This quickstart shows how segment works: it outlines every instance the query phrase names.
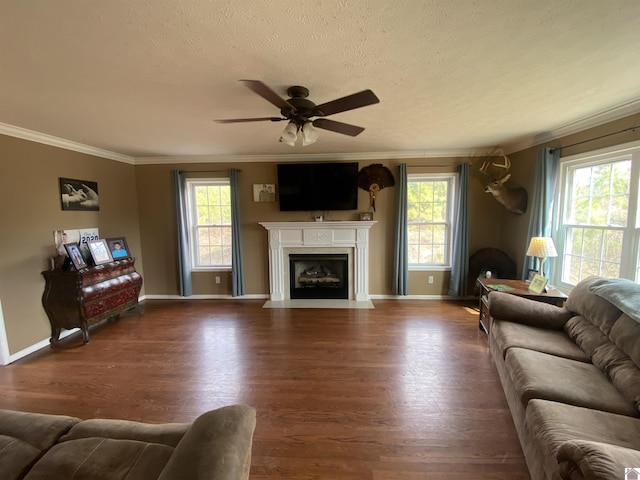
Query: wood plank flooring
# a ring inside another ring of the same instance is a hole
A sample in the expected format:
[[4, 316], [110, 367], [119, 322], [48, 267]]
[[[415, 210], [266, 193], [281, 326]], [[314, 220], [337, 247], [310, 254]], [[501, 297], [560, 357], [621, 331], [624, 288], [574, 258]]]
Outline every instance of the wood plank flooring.
[[487, 479], [507, 480], [530, 479], [500, 383], [489, 354], [486, 335], [478, 329], [477, 314], [456, 301], [376, 300], [374, 310], [338, 309], [262, 309], [263, 301], [239, 300], [152, 301], [114, 321], [92, 327], [90, 343], [83, 347], [79, 333], [0, 369], [0, 408], [71, 415], [86, 418], [123, 418], [154, 423], [190, 421], [205, 411], [232, 403], [245, 403], [257, 408], [251, 474], [251, 479], [337, 479], [344, 480]]

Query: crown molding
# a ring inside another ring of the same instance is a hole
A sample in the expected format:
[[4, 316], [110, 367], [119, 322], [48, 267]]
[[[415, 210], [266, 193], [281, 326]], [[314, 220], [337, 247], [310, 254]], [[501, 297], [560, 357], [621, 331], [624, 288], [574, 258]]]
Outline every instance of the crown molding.
[[135, 164], [135, 158], [83, 144], [42, 133], [3, 123], [0, 123], [0, 134], [23, 139], [64, 149], [121, 162], [133, 165]]
[[[487, 147], [472, 149], [429, 150], [413, 151], [392, 151], [341, 153], [257, 155], [208, 155], [145, 157], [133, 157], [109, 151], [0, 122], [0, 134], [6, 135], [82, 153], [134, 165], [140, 165], [194, 163], [239, 163], [262, 162], [343, 161], [442, 158], [468, 157], [495, 152], [495, 147]], [[537, 146], [629, 116], [640, 113], [640, 98], [546, 132], [522, 137], [504, 144], [501, 149], [506, 155]]]
[[210, 155], [188, 156], [146, 157], [136, 157], [135, 165], [195, 163], [219, 163], [282, 162], [321, 161], [354, 161], [404, 159], [447, 158], [466, 157], [496, 150], [494, 148], [470, 149], [419, 151], [391, 151], [369, 152], [339, 153], [307, 154], [240, 155]]
[[505, 154], [509, 154], [547, 143], [552, 141], [618, 120], [635, 114], [640, 113], [640, 98], [596, 114], [568, 124], [559, 127], [549, 132], [526, 136], [512, 142], [505, 144], [504, 148]]

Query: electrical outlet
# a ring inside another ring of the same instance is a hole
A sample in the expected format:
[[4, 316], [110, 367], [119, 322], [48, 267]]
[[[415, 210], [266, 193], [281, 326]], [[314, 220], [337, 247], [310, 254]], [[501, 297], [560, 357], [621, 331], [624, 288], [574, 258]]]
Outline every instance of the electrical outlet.
[[434, 282], [434, 277], [430, 275], [429, 277], [428, 275], [428, 282], [429, 284], [433, 284]]
[[220, 284], [221, 283], [220, 278], [220, 276], [216, 276], [215, 278], [215, 282], [216, 284]]

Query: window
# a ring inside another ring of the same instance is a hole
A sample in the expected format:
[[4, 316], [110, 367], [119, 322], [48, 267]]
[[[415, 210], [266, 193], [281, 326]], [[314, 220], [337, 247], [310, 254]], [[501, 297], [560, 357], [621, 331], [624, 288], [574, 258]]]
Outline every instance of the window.
[[640, 143], [634, 145], [578, 156], [570, 157], [562, 161], [559, 194], [560, 215], [558, 233], [560, 262], [556, 262], [556, 283], [569, 287], [591, 275], [627, 278], [640, 282], [640, 276], [638, 247], [639, 243], [638, 198], [640, 163]]
[[192, 269], [230, 268], [232, 259], [231, 204], [230, 185], [228, 179], [195, 179], [186, 181], [188, 216], [190, 229], [189, 240], [191, 253]]
[[452, 247], [453, 201], [457, 176], [452, 174], [433, 174], [429, 175], [409, 175], [407, 187], [408, 193], [407, 199], [408, 205], [407, 219], [408, 227], [408, 261], [410, 269], [416, 269], [436, 267], [450, 268], [451, 264]]

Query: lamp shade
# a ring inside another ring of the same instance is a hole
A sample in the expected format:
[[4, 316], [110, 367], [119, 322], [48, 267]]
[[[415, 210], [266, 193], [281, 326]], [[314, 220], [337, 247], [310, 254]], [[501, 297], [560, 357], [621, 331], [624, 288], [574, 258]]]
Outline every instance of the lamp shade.
[[297, 127], [295, 123], [289, 122], [283, 131], [280, 138], [280, 142], [285, 143], [290, 146], [294, 146], [297, 138]]
[[313, 126], [312, 122], [308, 121], [303, 125], [302, 130], [302, 142], [303, 146], [311, 145], [311, 144], [315, 143], [319, 136], [318, 130]]
[[558, 255], [552, 238], [548, 237], [532, 237], [526, 254], [528, 256], [532, 256], [540, 258], [555, 257]]

